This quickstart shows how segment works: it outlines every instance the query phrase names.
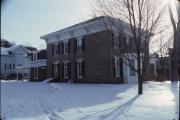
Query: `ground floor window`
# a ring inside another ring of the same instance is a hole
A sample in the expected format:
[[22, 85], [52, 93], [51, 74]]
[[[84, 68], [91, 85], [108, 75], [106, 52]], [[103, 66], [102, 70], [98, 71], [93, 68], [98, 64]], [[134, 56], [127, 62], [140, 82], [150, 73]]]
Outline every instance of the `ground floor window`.
[[80, 60], [76, 62], [77, 70], [77, 77], [79, 78], [83, 78], [84, 74], [83, 75], [84, 71], [84, 61], [82, 60]]
[[13, 64], [13, 69], [15, 69], [15, 64]]
[[58, 63], [55, 63], [54, 66], [54, 77], [57, 78], [58, 76]]
[[37, 80], [38, 80], [38, 67], [36, 68], [34, 68], [34, 79]]
[[114, 56], [113, 64], [114, 63], [113, 68], [114, 70], [113, 69], [114, 73], [115, 78], [116, 77], [120, 77], [120, 58], [116, 56]]
[[70, 62], [64, 62], [64, 68], [63, 66], [64, 70], [64, 78], [69, 78], [70, 72]]
[[135, 68], [135, 60], [133, 59], [131, 60], [130, 61], [130, 65], [132, 66], [129, 66], [130, 72], [130, 76], [135, 76], [136, 75], [136, 71], [134, 70]]
[[7, 68], [6, 63], [5, 65], [5, 71]]

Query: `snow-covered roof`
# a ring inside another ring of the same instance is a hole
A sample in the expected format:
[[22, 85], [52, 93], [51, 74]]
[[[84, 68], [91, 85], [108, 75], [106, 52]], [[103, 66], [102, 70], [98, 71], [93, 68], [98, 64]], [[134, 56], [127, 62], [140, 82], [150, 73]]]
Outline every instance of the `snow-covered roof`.
[[21, 45], [13, 45], [13, 46], [8, 48], [2, 47], [1, 48], [1, 55], [11, 55], [9, 53], [10, 51], [14, 51], [19, 48], [23, 48], [27, 53], [31, 53], [32, 52]]
[[[119, 28], [114, 26], [120, 26], [120, 24], [122, 29], [123, 27], [124, 34], [126, 34], [128, 36], [132, 36], [132, 32], [129, 24], [125, 21], [120, 20], [109, 16], [99, 16], [101, 17], [94, 18], [78, 24], [62, 29], [48, 34], [40, 37], [40, 38], [45, 40], [47, 44], [48, 43], [52, 43], [69, 39], [74, 37], [78, 37], [94, 33], [106, 30], [111, 30], [114, 32], [120, 31], [117, 29]], [[146, 33], [144, 32], [146, 31], [142, 30], [141, 29], [142, 33]]]
[[1, 55], [9, 55], [8, 50], [8, 48], [1, 47], [0, 50], [1, 48]]

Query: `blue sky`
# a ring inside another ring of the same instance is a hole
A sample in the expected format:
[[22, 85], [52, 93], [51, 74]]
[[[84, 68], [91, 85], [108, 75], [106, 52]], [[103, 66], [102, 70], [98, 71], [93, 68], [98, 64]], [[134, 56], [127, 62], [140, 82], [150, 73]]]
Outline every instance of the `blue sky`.
[[51, 32], [61, 29], [80, 22], [85, 20], [89, 17], [90, 9], [90, 0], [6, 0], [6, 1], [3, 5], [1, 13], [1, 32], [2, 38], [6, 39], [13, 42], [16, 42], [16, 44], [22, 44], [31, 45], [40, 49], [44, 48], [46, 45], [44, 41], [45, 40], [40, 39], [40, 36], [44, 35]]
[[[44, 40], [40, 39], [40, 36], [50, 33], [75, 24], [83, 21], [89, 18], [90, 16], [91, 10], [91, 6], [94, 0], [6, 0], [6, 1], [3, 5], [1, 12], [1, 32], [2, 38], [6, 39], [13, 42], [16, 42], [16, 44], [23, 44], [33, 46], [39, 49], [45, 48], [46, 44]], [[165, 14], [165, 19], [167, 24], [171, 25], [169, 21], [169, 16]], [[165, 13], [169, 13], [167, 9]], [[167, 1], [171, 1], [172, 2], [171, 0], [167, 0]]]

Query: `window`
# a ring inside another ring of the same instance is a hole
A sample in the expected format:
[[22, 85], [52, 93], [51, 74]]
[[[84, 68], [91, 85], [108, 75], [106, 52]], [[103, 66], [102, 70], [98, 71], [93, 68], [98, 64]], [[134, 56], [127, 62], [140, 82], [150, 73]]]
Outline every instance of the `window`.
[[33, 61], [36, 61], [37, 59], [37, 53], [33, 53]]
[[119, 57], [114, 57], [114, 65], [115, 73], [115, 77], [119, 77], [120, 75], [120, 62]]
[[38, 68], [34, 68], [34, 79], [37, 80], [38, 80]]
[[15, 69], [15, 64], [13, 64], [13, 69]]
[[64, 54], [68, 54], [69, 50], [69, 43], [70, 42], [66, 41], [62, 44], [64, 44]]
[[82, 39], [78, 39], [77, 42], [77, 52], [81, 52], [82, 50]]
[[82, 61], [77, 61], [76, 65], [77, 63], [77, 77], [79, 78], [83, 78], [83, 61], [81, 60]]
[[64, 64], [64, 78], [68, 78], [69, 76], [68, 71], [69, 73], [68, 69], [68, 66], [69, 64], [70, 63], [66, 62]]
[[8, 51], [9, 55], [12, 55], [12, 52], [10, 51]]
[[5, 63], [5, 71], [7, 69], [7, 65]]
[[119, 46], [119, 38], [118, 34], [114, 34], [114, 47], [116, 50]]
[[130, 76], [135, 76], [136, 75], [136, 71], [132, 68], [135, 68], [135, 60], [133, 59], [131, 60], [130, 61], [130, 65], [132, 66], [129, 66], [130, 72]]
[[130, 40], [128, 36], [126, 39], [126, 45], [128, 49], [130, 45]]
[[11, 69], [11, 63], [10, 65], [10, 71]]
[[54, 45], [54, 55], [58, 55], [58, 44], [56, 42]]
[[58, 63], [55, 63], [54, 66], [54, 77], [57, 78], [58, 76]]

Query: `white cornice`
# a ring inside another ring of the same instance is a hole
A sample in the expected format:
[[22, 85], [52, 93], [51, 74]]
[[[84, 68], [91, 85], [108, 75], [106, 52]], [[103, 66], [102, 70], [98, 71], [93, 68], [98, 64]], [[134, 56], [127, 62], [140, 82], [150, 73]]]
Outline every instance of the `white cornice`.
[[[115, 28], [112, 28], [112, 25], [109, 24], [109, 20], [108, 20], [109, 18], [105, 17], [100, 17], [99, 19], [91, 20], [77, 24], [78, 25], [74, 25], [70, 27], [68, 27], [63, 29], [46, 35], [40, 37], [40, 38], [45, 40], [47, 44], [50, 43], [59, 42], [57, 41], [62, 41], [75, 37], [77, 37], [75, 38], [79, 37], [94, 33], [110, 29], [114, 31]], [[126, 34], [128, 36], [132, 36], [131, 31], [130, 33], [129, 27], [126, 27], [124, 30], [124, 34]], [[124, 26], [128, 26], [129, 25], [125, 22], [124, 21]], [[110, 18], [110, 19], [114, 19], [112, 18]]]

